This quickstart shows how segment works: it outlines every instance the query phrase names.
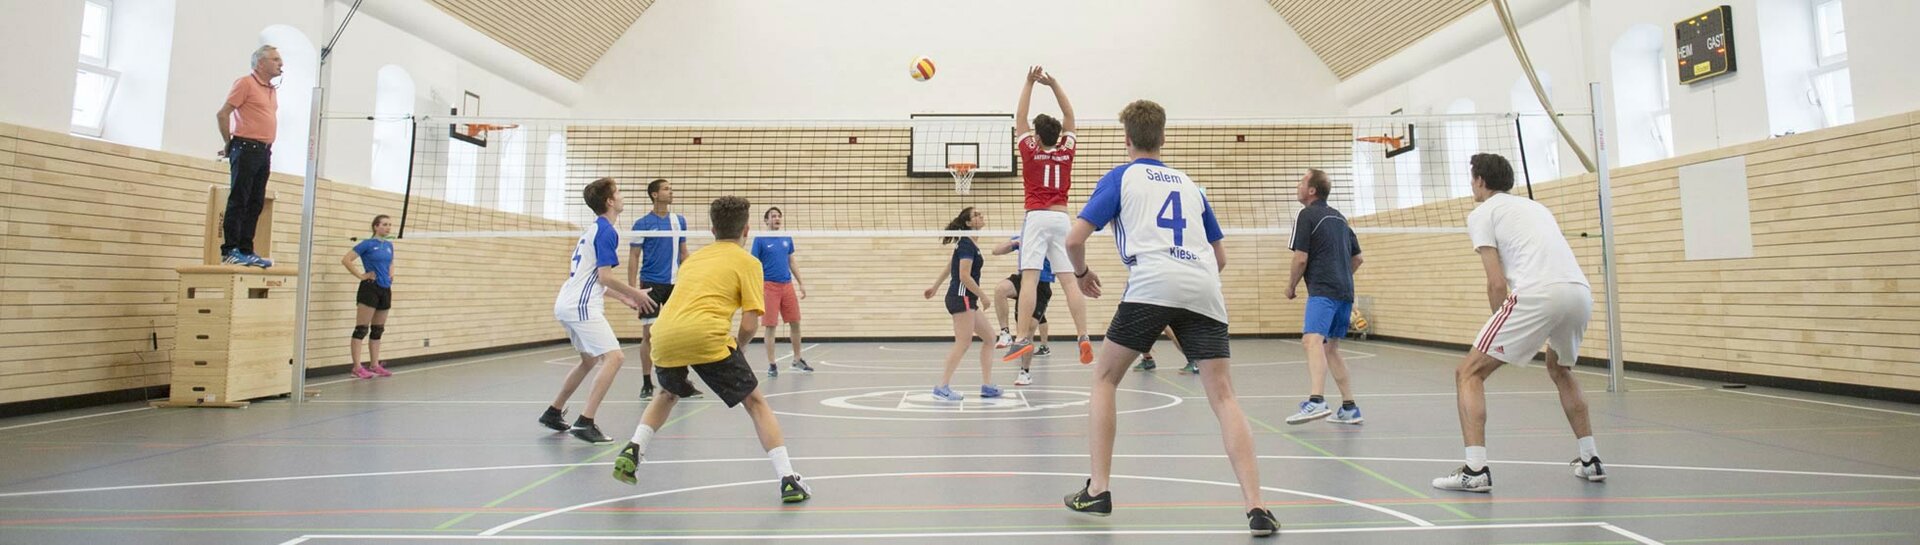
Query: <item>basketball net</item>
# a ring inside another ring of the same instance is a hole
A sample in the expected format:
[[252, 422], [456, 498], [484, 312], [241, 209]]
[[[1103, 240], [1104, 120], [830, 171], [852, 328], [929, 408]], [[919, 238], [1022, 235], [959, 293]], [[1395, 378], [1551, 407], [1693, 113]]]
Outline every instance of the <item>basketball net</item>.
[[960, 162], [950, 164], [948, 169], [954, 178], [955, 188], [956, 192], [964, 195], [970, 193], [970, 187], [976, 165], [975, 163]]

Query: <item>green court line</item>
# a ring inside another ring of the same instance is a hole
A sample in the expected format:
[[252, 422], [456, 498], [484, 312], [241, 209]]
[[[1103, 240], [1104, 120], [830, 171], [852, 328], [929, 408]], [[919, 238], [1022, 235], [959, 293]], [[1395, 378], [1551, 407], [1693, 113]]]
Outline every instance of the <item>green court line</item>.
[[[575, 465], [560, 469], [542, 478], [498, 498], [482, 506], [487, 509], [496, 507], [544, 484], [574, 471], [584, 466]], [[692, 410], [669, 420], [662, 425], [663, 429], [715, 406], [704, 404]], [[584, 460], [579, 463], [590, 463], [615, 453], [624, 448], [625, 444], [616, 443], [617, 446], [604, 450]], [[478, 514], [479, 513], [467, 513], [451, 519], [434, 528], [434, 530], [445, 530]]]
[[1892, 532], [1877, 533], [1831, 534], [1790, 536], [1762, 536], [1711, 538], [1703, 538], [1668, 540], [1662, 540], [1666, 543], [1708, 543], [1731, 542], [1781, 541], [1796, 540], [1829, 539], [1880, 537], [1911, 536], [1911, 533]]
[[[1259, 419], [1250, 415], [1246, 418], [1271, 432], [1276, 433], [1321, 455], [1331, 458], [1408, 494], [1421, 499], [1432, 499], [1431, 497], [1367, 467], [1330, 452], [1310, 442], [1283, 431]], [[1447, 503], [1437, 503], [1438, 507], [1464, 519], [1475, 520], [1474, 516]], [[1192, 390], [1163, 376], [1156, 375], [1155, 378], [1190, 395], [1196, 395]]]

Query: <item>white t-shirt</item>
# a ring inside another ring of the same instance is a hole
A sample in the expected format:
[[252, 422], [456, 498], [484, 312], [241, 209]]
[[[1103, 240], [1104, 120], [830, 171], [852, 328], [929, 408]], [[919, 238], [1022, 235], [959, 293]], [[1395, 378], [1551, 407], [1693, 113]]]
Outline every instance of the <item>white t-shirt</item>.
[[1468, 229], [1474, 248], [1493, 247], [1499, 252], [1510, 292], [1523, 293], [1552, 284], [1571, 283], [1590, 286], [1573, 253], [1551, 212], [1538, 202], [1504, 193], [1497, 193], [1477, 206], [1468, 217]]
[[1140, 159], [1109, 171], [1098, 183], [1079, 217], [1101, 229], [1111, 224], [1121, 259], [1129, 268], [1129, 279], [1121, 301], [1186, 309], [1224, 323], [1229, 323], [1218, 268], [1211, 243], [1224, 237], [1204, 193], [1188, 176], [1153, 159]]
[[619, 266], [618, 244], [619, 234], [604, 217], [598, 217], [585, 231], [578, 241], [571, 260], [570, 275], [555, 299], [555, 318], [564, 322], [583, 322], [604, 318], [603, 296], [606, 288], [598, 282], [598, 268]]

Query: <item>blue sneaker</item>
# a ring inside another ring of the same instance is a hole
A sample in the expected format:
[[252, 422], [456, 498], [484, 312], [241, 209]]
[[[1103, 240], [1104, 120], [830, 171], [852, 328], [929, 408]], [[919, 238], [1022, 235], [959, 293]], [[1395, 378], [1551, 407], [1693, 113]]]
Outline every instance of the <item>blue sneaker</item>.
[[933, 395], [941, 400], [958, 402], [963, 400], [964, 396], [955, 392], [948, 385], [941, 385], [933, 389]]
[[986, 398], [996, 398], [1002, 395], [1002, 390], [995, 385], [981, 385], [981, 397]]
[[1292, 425], [1298, 425], [1328, 417], [1333, 412], [1324, 401], [1317, 402], [1309, 400], [1301, 403], [1299, 412], [1287, 418], [1286, 423]]
[[256, 254], [248, 254], [248, 256], [252, 262], [252, 266], [263, 268], [271, 268], [275, 263], [270, 259], [259, 256]]
[[1343, 405], [1331, 416], [1326, 420], [1331, 423], [1350, 424], [1361, 424], [1364, 420], [1361, 412], [1356, 405], [1349, 407]]
[[236, 265], [245, 266], [249, 261], [238, 249], [231, 249], [223, 257], [221, 263], [224, 265]]

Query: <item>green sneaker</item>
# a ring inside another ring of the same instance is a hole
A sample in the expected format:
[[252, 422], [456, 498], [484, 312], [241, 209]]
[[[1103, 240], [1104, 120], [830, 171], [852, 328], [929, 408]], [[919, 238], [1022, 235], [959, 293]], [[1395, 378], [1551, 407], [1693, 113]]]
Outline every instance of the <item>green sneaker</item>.
[[796, 474], [783, 477], [781, 484], [781, 498], [784, 503], [795, 503], [807, 501], [812, 497], [810, 487], [802, 481], [802, 477]]
[[613, 475], [615, 479], [629, 485], [637, 485], [637, 478], [636, 473], [640, 455], [638, 449], [638, 445], [631, 442], [623, 448], [615, 462]]
[[1133, 371], [1151, 371], [1157, 368], [1157, 364], [1152, 356], [1149, 354], [1142, 357], [1140, 361], [1133, 367]]

